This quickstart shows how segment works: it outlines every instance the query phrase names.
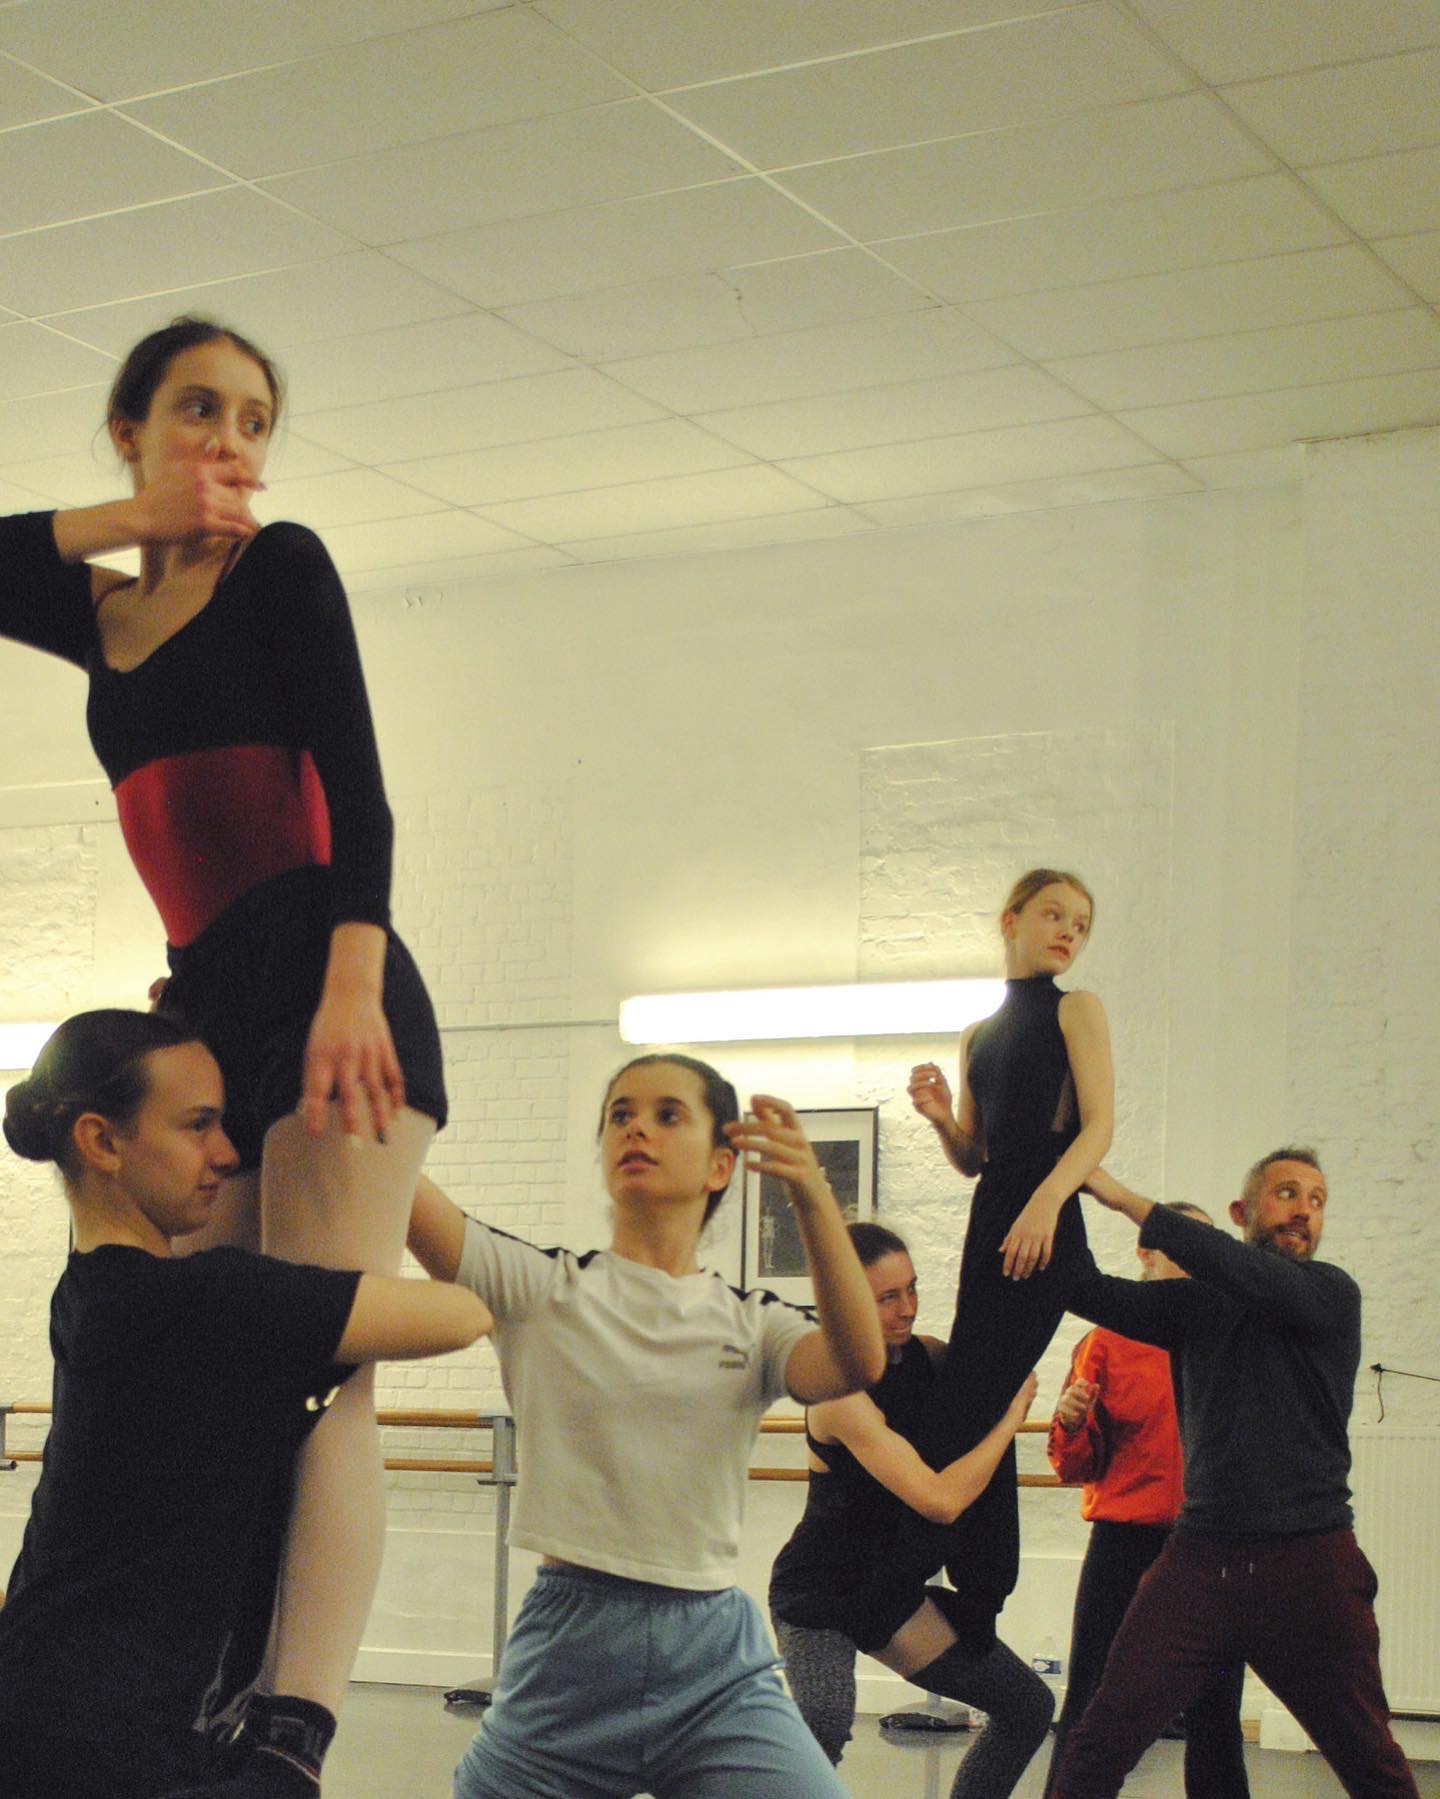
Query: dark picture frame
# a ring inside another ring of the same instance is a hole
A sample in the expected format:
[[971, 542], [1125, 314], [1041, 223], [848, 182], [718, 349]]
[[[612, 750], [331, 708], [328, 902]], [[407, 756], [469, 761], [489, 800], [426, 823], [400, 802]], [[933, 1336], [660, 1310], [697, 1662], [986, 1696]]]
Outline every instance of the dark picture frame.
[[[813, 1304], [813, 1290], [804, 1259], [803, 1248], [783, 1184], [774, 1177], [747, 1170], [743, 1190], [742, 1287], [762, 1287], [795, 1304]], [[856, 1107], [798, 1112], [799, 1120], [815, 1150], [847, 1222], [868, 1219], [874, 1214], [878, 1167], [878, 1107]]]

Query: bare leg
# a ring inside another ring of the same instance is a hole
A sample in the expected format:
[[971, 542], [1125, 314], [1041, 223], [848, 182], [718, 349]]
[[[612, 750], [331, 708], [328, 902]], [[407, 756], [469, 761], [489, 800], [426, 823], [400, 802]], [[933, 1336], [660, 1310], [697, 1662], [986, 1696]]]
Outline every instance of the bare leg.
[[[339, 1712], [372, 1601], [383, 1549], [384, 1507], [379, 1435], [374, 1416], [373, 1369], [363, 1369], [347, 1382], [301, 1453], [290, 1535], [281, 1577], [273, 1642], [272, 1689]], [[434, 1131], [432, 1119], [407, 1108], [392, 1121], [386, 1144], [347, 1142], [332, 1110], [324, 1136], [309, 1138], [297, 1114], [278, 1121], [267, 1133], [261, 1181], [264, 1250], [288, 1260], [393, 1275], [399, 1270], [415, 1183]]]

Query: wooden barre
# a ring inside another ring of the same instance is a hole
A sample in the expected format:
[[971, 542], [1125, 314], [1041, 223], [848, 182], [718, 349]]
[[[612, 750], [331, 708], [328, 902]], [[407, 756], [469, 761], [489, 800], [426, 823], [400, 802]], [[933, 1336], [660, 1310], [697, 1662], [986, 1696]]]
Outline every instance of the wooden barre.
[[[385, 1408], [377, 1411], [377, 1421], [382, 1427], [474, 1429], [489, 1428], [488, 1418], [474, 1410], [450, 1410]], [[456, 1473], [477, 1476], [493, 1473], [493, 1461], [478, 1459], [429, 1459], [418, 1457], [386, 1457], [382, 1466], [388, 1472]], [[752, 1467], [747, 1470], [748, 1478], [757, 1481], [808, 1481], [808, 1468]], [[761, 1419], [759, 1429], [763, 1434], [802, 1434], [804, 1418], [771, 1415]], [[1019, 1474], [1016, 1485], [1028, 1488], [1059, 1488], [1062, 1484], [1056, 1475]], [[53, 1408], [44, 1402], [16, 1402], [7, 1407], [10, 1415], [49, 1416]], [[14, 1463], [40, 1463], [43, 1452], [35, 1450], [7, 1449], [5, 1459]], [[1049, 1432], [1047, 1423], [1026, 1423], [1020, 1428], [1027, 1433]]]

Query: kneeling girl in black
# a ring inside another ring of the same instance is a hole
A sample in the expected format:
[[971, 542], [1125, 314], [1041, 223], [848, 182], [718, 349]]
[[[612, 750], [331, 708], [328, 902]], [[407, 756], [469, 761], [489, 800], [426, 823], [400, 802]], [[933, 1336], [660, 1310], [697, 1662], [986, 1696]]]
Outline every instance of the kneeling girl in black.
[[272, 1790], [284, 1791], [325, 1720], [302, 1714], [298, 1733], [273, 1748], [229, 1746], [249, 1707], [266, 1646], [299, 1449], [353, 1364], [440, 1353], [467, 1345], [491, 1325], [485, 1306], [459, 1287], [296, 1265], [229, 1247], [177, 1258], [171, 1245], [206, 1228], [238, 1159], [221, 1126], [224, 1091], [218, 1064], [194, 1034], [165, 1016], [104, 1010], [74, 1016], [48, 1040], [30, 1077], [7, 1093], [4, 1134], [18, 1155], [59, 1165], [71, 1211], [75, 1246], [51, 1303], [54, 1415], [28, 1523], [0, 1619], [0, 1793], [18, 1799], [151, 1799], [187, 1783], [224, 1776], [242, 1753]]
[[[912, 1332], [917, 1308], [915, 1271], [903, 1239], [882, 1226], [866, 1222], [848, 1226], [875, 1299], [887, 1351], [886, 1371], [871, 1391], [809, 1407], [805, 1417], [810, 1473], [805, 1514], [774, 1564], [768, 1600], [795, 1703], [832, 1763], [839, 1763], [856, 1714], [855, 1637], [866, 1635], [869, 1580], [882, 1577], [898, 1520], [906, 1511], [950, 1524], [985, 1487], [1034, 1400], [1035, 1377], [1028, 1377], [997, 1424], [975, 1449], [937, 1473], [921, 1460], [910, 1442], [934, 1396], [934, 1364], [944, 1356], [943, 1345]], [[958, 1594], [937, 1586], [929, 1587], [877, 1658], [925, 1690], [973, 1703], [988, 1714], [987, 1726], [961, 1761], [950, 1799], [1003, 1799], [1012, 1791], [1048, 1730], [1054, 1702], [1046, 1683], [998, 1640], [978, 1652], [966, 1647], [953, 1621]]]

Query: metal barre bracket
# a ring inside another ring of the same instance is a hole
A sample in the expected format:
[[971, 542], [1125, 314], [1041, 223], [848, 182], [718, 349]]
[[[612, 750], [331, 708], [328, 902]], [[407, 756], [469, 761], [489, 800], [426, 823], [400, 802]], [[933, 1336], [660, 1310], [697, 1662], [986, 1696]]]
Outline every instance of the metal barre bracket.
[[14, 1409], [15, 1402], [0, 1400], [0, 1472], [15, 1472], [18, 1466], [17, 1462], [9, 1457], [7, 1448], [6, 1433], [9, 1418]]

